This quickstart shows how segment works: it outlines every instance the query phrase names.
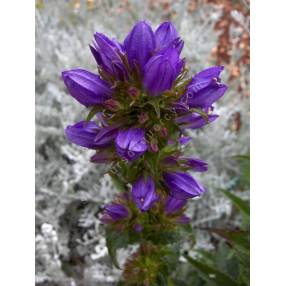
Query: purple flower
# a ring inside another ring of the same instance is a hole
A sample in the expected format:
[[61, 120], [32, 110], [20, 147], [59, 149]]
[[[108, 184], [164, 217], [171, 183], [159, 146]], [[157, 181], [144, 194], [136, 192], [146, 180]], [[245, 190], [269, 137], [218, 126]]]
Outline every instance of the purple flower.
[[177, 123], [180, 124], [181, 129], [189, 129], [187, 128], [193, 129], [197, 129], [202, 127], [212, 122], [218, 118], [220, 116], [216, 115], [208, 115], [208, 121], [202, 116], [198, 114], [194, 113], [188, 113], [188, 114], [177, 117], [176, 120]]
[[144, 66], [152, 55], [155, 48], [155, 37], [151, 27], [146, 21], [139, 21], [133, 28], [124, 41], [124, 47], [127, 53], [130, 64], [133, 68], [136, 64], [142, 72], [144, 67]]
[[170, 196], [167, 201], [165, 207], [165, 211], [169, 214], [175, 213], [179, 211], [180, 209], [186, 205], [187, 201], [188, 200], [182, 199], [178, 199], [172, 196]]
[[167, 90], [170, 90], [172, 86], [174, 81], [179, 74], [181, 70], [183, 65], [183, 61], [179, 59], [179, 54], [175, 48], [170, 48], [163, 54], [159, 54], [151, 58], [147, 63], [144, 69], [144, 75], [143, 83], [144, 87], [149, 91], [151, 95], [155, 96]]
[[124, 130], [120, 130], [115, 140], [116, 148], [117, 153], [120, 157], [129, 161], [131, 161], [135, 160], [139, 157], [144, 154], [148, 147], [145, 138], [145, 132], [143, 129], [135, 128], [129, 128], [131, 129]]
[[193, 139], [190, 137], [183, 136], [178, 139], [178, 140], [180, 144], [181, 145], [185, 145], [191, 141]]
[[106, 213], [107, 214], [114, 220], [119, 220], [127, 217], [129, 214], [128, 210], [124, 205], [116, 203], [111, 204], [107, 205], [106, 205], [104, 209]]
[[90, 46], [91, 51], [98, 65], [99, 66], [104, 69], [104, 71], [120, 80], [128, 78], [127, 71], [122, 61], [122, 57], [124, 53], [123, 47], [115, 40], [110, 39], [103, 34], [97, 32], [94, 36], [95, 41], [94, 46]]
[[162, 48], [167, 47], [177, 38], [178, 38], [178, 34], [175, 27], [174, 26], [170, 21], [166, 21], [161, 24], [160, 25], [155, 32], [156, 48], [157, 50], [161, 50]]
[[181, 159], [185, 161], [184, 164], [188, 166], [190, 166], [192, 171], [203, 172], [207, 171], [208, 170], [208, 166], [207, 162], [204, 161], [200, 159], [195, 158], [191, 158], [183, 157], [179, 159]]
[[215, 66], [204, 70], [195, 75], [192, 80], [187, 89], [186, 95], [183, 96], [181, 100], [188, 103], [189, 107], [199, 107], [203, 108], [205, 107], [209, 107], [216, 101], [223, 96], [227, 89], [226, 85], [221, 83], [219, 75], [225, 67], [221, 66]]
[[170, 191], [172, 196], [173, 196], [178, 199], [186, 199], [196, 197], [201, 195], [201, 194], [205, 192], [205, 191], [204, 187], [195, 180], [192, 176], [187, 173], [177, 172], [173, 172], [171, 173], [163, 173], [163, 176], [164, 182]]
[[76, 100], [82, 104], [87, 107], [99, 104], [101, 104], [112, 96], [113, 92], [109, 85], [98, 76], [88, 71], [81, 69], [74, 69], [62, 72], [62, 77], [67, 88], [69, 92]]
[[66, 135], [69, 141], [80, 146], [93, 149], [96, 148], [101, 148], [110, 145], [116, 136], [119, 128], [113, 126], [103, 127], [99, 127], [95, 122], [80, 121], [74, 125], [68, 126], [65, 130]]
[[142, 177], [135, 182], [132, 187], [132, 196], [133, 200], [137, 206], [141, 211], [145, 211], [149, 210], [152, 206], [154, 202], [158, 200], [158, 197], [155, 191], [155, 184], [153, 180], [150, 176], [146, 178]]

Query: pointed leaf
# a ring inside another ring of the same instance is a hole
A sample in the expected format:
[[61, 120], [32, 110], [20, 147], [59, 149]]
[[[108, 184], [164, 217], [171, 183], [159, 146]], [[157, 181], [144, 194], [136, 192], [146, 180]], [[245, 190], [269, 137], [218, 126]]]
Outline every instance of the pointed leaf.
[[225, 196], [226, 196], [233, 202], [236, 207], [240, 209], [243, 213], [249, 217], [250, 215], [250, 211], [249, 202], [244, 200], [243, 200], [237, 196], [230, 192], [222, 189], [220, 189], [218, 190], [225, 194]]
[[231, 277], [224, 273], [218, 270], [190, 257], [186, 255], [185, 256], [185, 257], [199, 273], [203, 279], [207, 281], [210, 285], [217, 285], [238, 286], [238, 283], [231, 278]]
[[113, 263], [119, 270], [120, 268], [117, 258], [117, 251], [118, 249], [126, 247], [128, 245], [129, 239], [128, 234], [121, 232], [119, 233], [110, 229], [106, 229], [106, 243], [108, 250], [108, 252]]

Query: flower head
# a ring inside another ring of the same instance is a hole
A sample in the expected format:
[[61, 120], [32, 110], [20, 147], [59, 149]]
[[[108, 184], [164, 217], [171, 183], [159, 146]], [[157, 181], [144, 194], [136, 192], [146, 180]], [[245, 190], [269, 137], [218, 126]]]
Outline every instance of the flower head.
[[128, 209], [123, 205], [118, 203], [111, 203], [113, 204], [109, 204], [104, 207], [104, 213], [101, 219], [102, 222], [105, 223], [112, 223], [113, 221], [117, 221], [128, 217], [129, 213]]
[[141, 211], [145, 211], [149, 210], [152, 206], [154, 202], [158, 200], [158, 197], [155, 191], [155, 185], [154, 181], [150, 176], [146, 178], [142, 177], [140, 178], [133, 184], [132, 189], [132, 196], [133, 200], [137, 206]]
[[128, 74], [123, 62], [122, 57], [124, 53], [123, 46], [115, 40], [112, 40], [103, 34], [97, 32], [94, 36], [94, 40], [95, 40], [94, 44], [90, 46], [91, 51], [99, 67], [103, 69], [107, 73], [112, 76], [118, 78], [119, 80], [128, 79]]
[[112, 96], [113, 92], [108, 83], [102, 80], [99, 76], [92, 73], [88, 71], [81, 69], [75, 69], [71, 70], [62, 72], [62, 77], [67, 88], [70, 94], [80, 103], [87, 107], [99, 104], [101, 104]]
[[224, 68], [223, 66], [216, 66], [204, 70], [198, 73], [193, 77], [191, 82], [188, 86], [187, 90], [186, 95], [183, 96], [184, 101], [188, 103], [189, 107], [199, 107], [204, 108], [209, 107], [215, 102], [223, 96], [227, 89], [226, 85], [221, 83], [220, 74]]
[[139, 157], [144, 154], [144, 153], [147, 149], [147, 144], [145, 138], [145, 132], [143, 129], [135, 128], [129, 128], [131, 129], [124, 130], [120, 130], [115, 140], [116, 148], [116, 150], [119, 156], [124, 159], [131, 161], [135, 160]]
[[186, 204], [187, 202], [187, 200], [183, 199], [178, 199], [175, 197], [171, 196], [167, 199], [165, 207], [165, 211], [169, 214], [175, 213], [182, 209]]
[[152, 53], [155, 49], [155, 37], [151, 27], [146, 21], [139, 21], [133, 28], [124, 41], [124, 47], [127, 53], [129, 62], [134, 69], [136, 66], [142, 71], [145, 65], [152, 55]]
[[111, 144], [118, 132], [118, 128], [114, 126], [100, 127], [94, 122], [80, 121], [74, 125], [68, 126], [65, 130], [66, 135], [69, 141], [80, 146], [92, 149], [105, 147]]
[[171, 195], [178, 199], [185, 200], [183, 199], [193, 198], [199, 196], [203, 193], [205, 192], [205, 190], [203, 186], [195, 180], [192, 176], [187, 173], [179, 172], [165, 172], [167, 173], [163, 173], [164, 182], [168, 188], [171, 193]]

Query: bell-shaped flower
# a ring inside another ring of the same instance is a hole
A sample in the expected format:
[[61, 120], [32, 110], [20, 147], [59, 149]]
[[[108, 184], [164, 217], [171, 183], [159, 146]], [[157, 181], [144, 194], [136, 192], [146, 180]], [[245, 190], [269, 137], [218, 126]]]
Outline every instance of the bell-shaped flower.
[[129, 213], [128, 209], [123, 205], [118, 203], [111, 203], [113, 204], [106, 205], [104, 208], [104, 212], [102, 218], [101, 216], [101, 221], [106, 224], [123, 219], [128, 217]]
[[156, 50], [160, 50], [165, 47], [168, 47], [177, 37], [178, 39], [178, 34], [175, 27], [170, 21], [165, 21], [167, 22], [164, 22], [157, 28], [155, 32]]
[[95, 122], [80, 121], [74, 125], [68, 126], [65, 130], [66, 135], [69, 141], [80, 146], [92, 149], [101, 148], [106, 147], [111, 144], [116, 136], [118, 131], [118, 127], [113, 126], [99, 127]]
[[170, 214], [178, 212], [180, 210], [186, 205], [187, 201], [188, 200], [182, 199], [178, 199], [175, 197], [171, 196], [167, 199], [166, 203], [165, 208], [166, 213]]
[[206, 116], [208, 117], [206, 118], [199, 114], [195, 113], [188, 113], [188, 114], [180, 116], [176, 118], [176, 122], [179, 124], [181, 129], [197, 129], [202, 127], [212, 122], [218, 118], [220, 116], [212, 114]]
[[151, 27], [146, 21], [139, 21], [133, 28], [124, 41], [124, 47], [127, 53], [129, 63], [133, 68], [137, 65], [141, 72], [143, 70], [144, 66], [152, 55], [152, 54], [155, 49], [155, 37]]
[[94, 36], [95, 41], [92, 46], [90, 46], [91, 51], [99, 67], [101, 67], [104, 71], [120, 80], [128, 78], [128, 74], [125, 66], [122, 60], [122, 57], [125, 53], [120, 43], [113, 39], [113, 40], [110, 39], [103, 34], [97, 32]]
[[151, 176], [146, 177], [145, 179], [143, 175], [141, 178], [140, 178], [133, 184], [131, 193], [133, 201], [134, 201], [138, 208], [142, 211], [146, 211], [150, 209], [154, 203], [154, 202], [158, 200], [158, 196], [155, 191], [155, 185], [154, 181]]
[[175, 48], [170, 48], [163, 54], [159, 54], [151, 58], [146, 65], [144, 69], [143, 80], [143, 84], [145, 88], [151, 95], [155, 96], [167, 90], [170, 90], [172, 86], [174, 81], [179, 74], [183, 66], [183, 61], [179, 59], [179, 54]]
[[163, 177], [165, 185], [167, 186], [172, 196], [173, 196], [178, 199], [186, 199], [196, 197], [201, 195], [201, 194], [205, 192], [205, 190], [203, 186], [195, 180], [192, 176], [187, 173], [179, 172], [165, 172], [167, 173], [163, 173]]
[[80, 103], [87, 107], [99, 104], [101, 104], [106, 100], [110, 98], [113, 94], [111, 87], [97, 75], [85, 70], [81, 69], [74, 69], [62, 72], [62, 76], [63, 80], [70, 94]]
[[143, 129], [137, 128], [129, 128], [131, 129], [124, 130], [120, 130], [115, 140], [116, 150], [119, 156], [124, 159], [131, 161], [135, 160], [139, 157], [144, 154], [148, 147], [146, 141], [145, 136], [145, 132]]
[[184, 101], [188, 103], [189, 107], [197, 107], [206, 108], [211, 106], [215, 102], [223, 96], [227, 89], [227, 85], [221, 83], [220, 74], [224, 68], [223, 66], [215, 66], [204, 70], [196, 74], [192, 79], [191, 83], [188, 85], [186, 94], [182, 97]]
[[196, 158], [180, 157], [180, 158], [184, 163], [186, 165], [190, 167], [192, 171], [201, 172], [206, 172], [208, 169], [208, 163], [200, 159]]

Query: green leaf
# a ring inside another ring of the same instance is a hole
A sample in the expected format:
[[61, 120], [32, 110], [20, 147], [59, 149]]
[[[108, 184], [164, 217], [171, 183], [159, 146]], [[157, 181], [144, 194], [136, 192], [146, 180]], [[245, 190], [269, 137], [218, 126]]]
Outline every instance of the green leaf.
[[109, 174], [114, 185], [116, 189], [120, 191], [121, 192], [125, 192], [126, 190], [126, 188], [124, 182], [122, 182], [116, 174], [109, 172]]
[[199, 273], [203, 279], [207, 281], [208, 285], [231, 286], [238, 286], [239, 284], [226, 274], [220, 271], [215, 268], [211, 267], [210, 266], [192, 258], [187, 255], [185, 255], [185, 257]]
[[219, 189], [219, 191], [220, 191], [232, 201], [235, 206], [239, 209], [246, 215], [249, 217], [250, 215], [250, 211], [249, 202], [244, 200], [243, 200], [237, 196], [230, 192], [222, 189]]
[[250, 244], [249, 237], [249, 233], [248, 231], [236, 230], [229, 230], [213, 228], [205, 228], [205, 230], [209, 230], [208, 231], [216, 234], [224, 238], [225, 239], [234, 246], [238, 247], [245, 252], [249, 252]]
[[120, 269], [119, 262], [118, 264], [117, 257], [117, 250], [121, 248], [123, 248], [127, 246], [129, 241], [129, 238], [127, 233], [114, 231], [110, 229], [106, 229], [106, 243], [108, 250], [108, 252], [113, 263], [118, 269]]

